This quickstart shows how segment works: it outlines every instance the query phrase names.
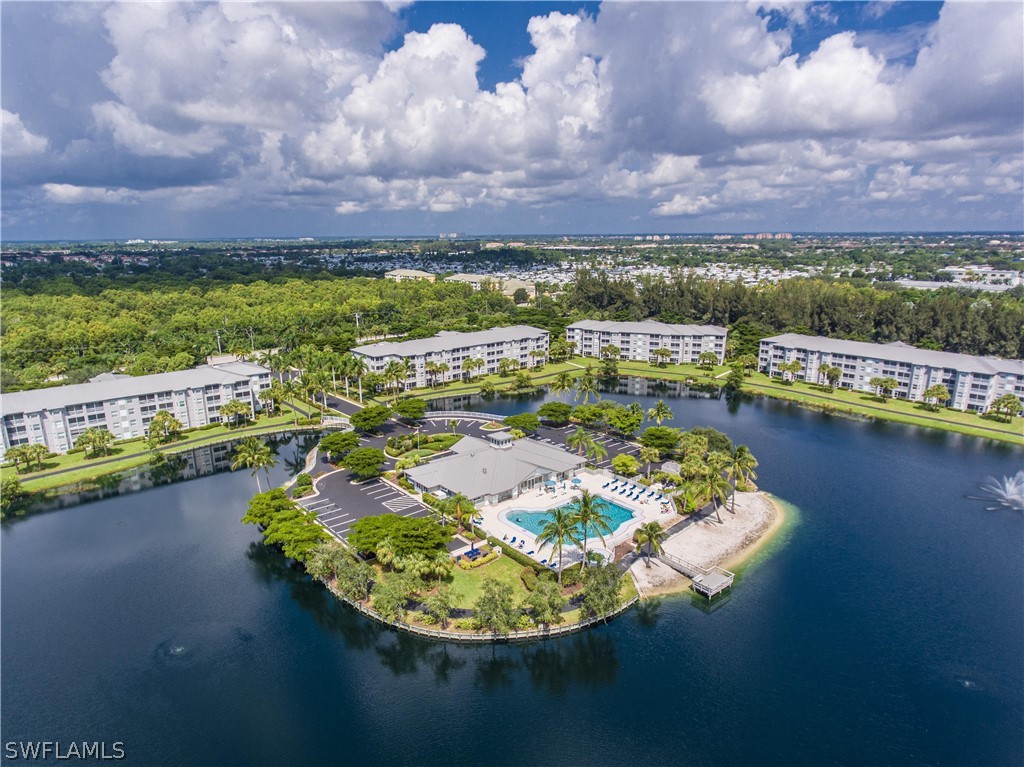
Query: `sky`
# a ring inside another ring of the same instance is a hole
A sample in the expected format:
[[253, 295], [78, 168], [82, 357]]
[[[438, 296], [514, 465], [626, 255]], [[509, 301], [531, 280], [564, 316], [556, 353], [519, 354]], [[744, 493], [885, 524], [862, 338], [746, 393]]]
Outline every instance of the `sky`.
[[1024, 228], [1024, 2], [690, 2], [84, 3], [6, 2], [0, 3], [2, 142], [0, 149], [0, 223], [3, 240], [432, 235], [793, 231], [1018, 231]]

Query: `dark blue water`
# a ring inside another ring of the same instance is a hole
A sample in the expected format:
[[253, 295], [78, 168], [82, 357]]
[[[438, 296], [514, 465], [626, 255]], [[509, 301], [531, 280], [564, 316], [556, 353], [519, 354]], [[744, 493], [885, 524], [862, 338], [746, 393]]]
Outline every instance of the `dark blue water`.
[[[237, 523], [255, 483], [246, 473], [220, 474], [17, 520], [2, 529], [2, 739], [121, 740], [131, 762], [142, 764], [601, 764], [773, 765], [886, 764], [1018, 765], [1024, 762], [1024, 520], [1018, 511], [991, 511], [968, 497], [988, 475], [1007, 476], [1022, 467], [1024, 450], [906, 427], [850, 421], [764, 400], [734, 407], [715, 399], [672, 399], [679, 425], [715, 425], [756, 452], [762, 486], [799, 507], [798, 519], [771, 554], [745, 572], [731, 595], [708, 611], [686, 596], [635, 609], [606, 627], [563, 640], [522, 647], [468, 648], [428, 643], [379, 628], [337, 605]], [[498, 400], [484, 408], [508, 413], [523, 406]]]

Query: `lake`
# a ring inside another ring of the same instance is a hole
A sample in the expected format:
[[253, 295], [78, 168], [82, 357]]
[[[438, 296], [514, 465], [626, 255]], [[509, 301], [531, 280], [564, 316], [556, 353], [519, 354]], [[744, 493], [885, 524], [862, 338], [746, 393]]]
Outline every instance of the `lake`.
[[[676, 413], [676, 426], [713, 425], [756, 453], [760, 485], [795, 506], [783, 533], [711, 609], [687, 595], [646, 604], [601, 628], [559, 640], [523, 646], [464, 647], [426, 642], [379, 627], [339, 605], [279, 555], [259, 545], [257, 530], [238, 524], [256, 484], [248, 472], [213, 474], [12, 520], [2, 526], [3, 740], [122, 741], [129, 764], [634, 764], [740, 765], [923, 764], [1018, 765], [1024, 753], [1024, 515], [973, 499], [987, 476], [1008, 477], [1024, 466], [1024, 451], [1009, 446], [912, 427], [827, 416], [768, 399], [739, 402], [650, 388], [650, 383], [624, 380], [614, 398], [649, 405], [662, 396]], [[537, 407], [545, 395], [524, 400], [458, 401], [449, 405], [503, 414]], [[278, 454], [294, 462], [302, 448], [295, 441], [277, 445]], [[290, 474], [283, 463], [271, 475], [277, 484]]]

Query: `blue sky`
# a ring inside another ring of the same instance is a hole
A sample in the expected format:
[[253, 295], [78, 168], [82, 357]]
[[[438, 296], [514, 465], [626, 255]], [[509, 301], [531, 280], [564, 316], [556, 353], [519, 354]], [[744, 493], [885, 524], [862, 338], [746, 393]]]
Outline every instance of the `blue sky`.
[[3, 130], [0, 221], [5, 239], [431, 234], [441, 232], [488, 233], [929, 230], [1018, 230], [1022, 228], [1022, 124], [1024, 120], [1024, 20], [1021, 3], [818, 3], [758, 2], [452, 3], [7, 3], [0, 4]]

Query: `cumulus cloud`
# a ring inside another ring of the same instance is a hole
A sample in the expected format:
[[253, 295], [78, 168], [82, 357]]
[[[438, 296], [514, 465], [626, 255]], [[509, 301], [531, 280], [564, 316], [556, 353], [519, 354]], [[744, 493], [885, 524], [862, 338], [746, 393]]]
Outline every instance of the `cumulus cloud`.
[[2, 152], [4, 157], [19, 157], [39, 154], [47, 150], [48, 144], [47, 138], [32, 133], [23, 123], [19, 115], [2, 108], [0, 112], [0, 126], [2, 126]]
[[[799, 26], [837, 24], [829, 4], [755, 3], [604, 3], [597, 15], [545, 13], [542, 5], [527, 26], [532, 49], [518, 62], [518, 75], [487, 89], [480, 82], [480, 66], [489, 52], [454, 20], [397, 37], [401, 19], [394, 4], [330, 3], [114, 4], [67, 16], [67, 24], [101, 25], [111, 52], [99, 74], [107, 93], [90, 104], [90, 120], [71, 141], [53, 146], [55, 133], [20, 105], [3, 104], [4, 186], [24, 185], [25, 195], [6, 195], [5, 206], [39, 199], [62, 205], [163, 205], [227, 210], [243, 201], [257, 209], [307, 212], [361, 221], [382, 211], [445, 217], [468, 211], [497, 220], [507, 211], [575, 211], [567, 220], [595, 228], [585, 211], [615, 204], [657, 219], [713, 222], [780, 219], [800, 209], [812, 225], [831, 226], [839, 209], [868, 222], [881, 215], [987, 204], [1007, 219], [1020, 221], [1021, 145], [1024, 99], [1021, 4], [946, 4], [935, 24], [902, 36], [901, 47], [922, 49], [891, 64], [892, 39], [838, 29], [805, 55], [794, 54], [791, 36]], [[52, 139], [27, 130], [21, 118]]]

